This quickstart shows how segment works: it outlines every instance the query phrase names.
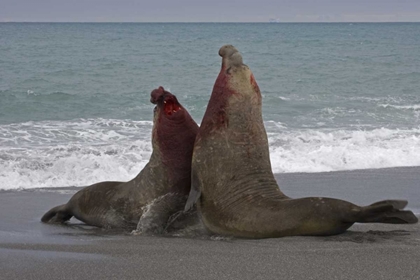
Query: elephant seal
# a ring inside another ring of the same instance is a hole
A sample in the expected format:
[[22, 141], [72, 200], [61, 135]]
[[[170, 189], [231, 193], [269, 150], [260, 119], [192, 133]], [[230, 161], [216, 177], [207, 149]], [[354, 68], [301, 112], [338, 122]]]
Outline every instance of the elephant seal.
[[185, 210], [188, 211], [196, 203], [204, 225], [212, 233], [244, 238], [267, 238], [300, 235], [333, 235], [345, 232], [354, 222], [367, 223], [416, 223], [418, 218], [410, 211], [402, 211], [408, 202], [399, 200], [390, 200], [378, 202], [366, 207], [361, 207], [342, 200], [317, 197], [294, 199], [288, 197], [280, 191], [271, 168], [267, 136], [262, 119], [260, 90], [249, 67], [243, 64], [241, 55], [236, 48], [230, 45], [225, 45], [218, 51], [223, 60], [221, 70], [215, 82], [209, 103], [199, 129], [194, 148], [192, 162], [192, 186]]
[[191, 178], [191, 160], [194, 141], [199, 128], [187, 111], [178, 101], [176, 97], [162, 87], [151, 91], [151, 102], [155, 104], [152, 137], [153, 152], [148, 163], [135, 178], [127, 182], [102, 182], [86, 187], [75, 194], [66, 204], [55, 207], [50, 210], [40, 220], [45, 223], [62, 223], [67, 221], [73, 216], [87, 224], [104, 228], [136, 229], [140, 232], [158, 232], [165, 228], [166, 223], [171, 215], [183, 209], [190, 190]]

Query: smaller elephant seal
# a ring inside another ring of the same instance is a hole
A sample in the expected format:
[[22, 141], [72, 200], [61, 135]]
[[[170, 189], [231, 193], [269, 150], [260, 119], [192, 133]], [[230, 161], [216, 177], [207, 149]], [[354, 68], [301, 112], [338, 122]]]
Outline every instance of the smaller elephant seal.
[[344, 232], [354, 223], [379, 223], [408, 224], [417, 222], [417, 217], [410, 211], [402, 211], [408, 202], [400, 200], [381, 201], [365, 207], [361, 207], [342, 200], [328, 198], [314, 197], [291, 199], [280, 191], [271, 168], [267, 135], [264, 127], [261, 110], [262, 98], [259, 88], [251, 71], [242, 61], [242, 56], [234, 46], [226, 45], [219, 50], [219, 54], [222, 58], [222, 67], [216, 81], [194, 145], [192, 164], [192, 182], [191, 191], [186, 206], [186, 212], [196, 203], [204, 225], [211, 233], [246, 238], [267, 238], [300, 235], [334, 235]]
[[152, 137], [153, 152], [148, 163], [135, 178], [127, 182], [100, 182], [87, 187], [76, 193], [66, 204], [52, 208], [40, 220], [45, 223], [63, 223], [67, 221], [73, 216], [87, 224], [104, 228], [118, 228], [130, 230], [135, 229], [139, 232], [149, 232], [158, 233], [162, 231], [171, 215], [183, 209], [190, 190], [191, 180], [191, 161], [193, 145], [198, 129], [197, 125], [184, 107], [180, 104], [175, 96], [161, 87], [151, 92], [151, 102], [155, 104]]

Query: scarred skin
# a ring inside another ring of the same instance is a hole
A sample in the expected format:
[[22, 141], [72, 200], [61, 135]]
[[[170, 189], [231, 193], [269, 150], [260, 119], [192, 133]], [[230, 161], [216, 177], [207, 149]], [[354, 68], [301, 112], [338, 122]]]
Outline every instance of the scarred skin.
[[151, 92], [151, 102], [157, 105], [154, 112], [154, 125], [152, 133], [152, 141], [153, 151], [148, 163], [136, 177], [127, 182], [101, 182], [85, 188], [75, 194], [66, 204], [53, 208], [44, 215], [41, 220], [50, 223], [62, 223], [68, 220], [73, 216], [87, 224], [104, 228], [136, 229], [141, 232], [151, 231], [156, 232], [163, 230], [170, 216], [183, 208], [191, 186], [190, 177], [192, 150], [198, 127], [185, 108], [180, 105], [175, 96], [160, 87]]
[[235, 47], [227, 45], [220, 49], [219, 54], [222, 58], [222, 68], [216, 80], [210, 100], [199, 130], [195, 143], [192, 162], [192, 187], [186, 207], [186, 211], [196, 203], [204, 225], [211, 233], [248, 238], [264, 238], [297, 235], [331, 235], [343, 232], [356, 222], [415, 223], [418, 219], [409, 211], [400, 211], [408, 202], [395, 200], [379, 202], [370, 206], [362, 207], [337, 199], [313, 197], [297, 199], [291, 199], [281, 192], [273, 175], [270, 163], [268, 141], [262, 118], [260, 90], [249, 67], [242, 63], [242, 57]]

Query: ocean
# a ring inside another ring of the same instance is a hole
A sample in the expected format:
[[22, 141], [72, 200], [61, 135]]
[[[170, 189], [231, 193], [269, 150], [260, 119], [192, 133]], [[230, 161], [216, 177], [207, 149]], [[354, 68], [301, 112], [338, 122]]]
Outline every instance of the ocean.
[[128, 180], [137, 175], [147, 162], [151, 153], [151, 135], [153, 107], [149, 100], [151, 91], [161, 85], [175, 94], [196, 121], [200, 123], [221, 65], [218, 49], [225, 44], [232, 44], [238, 48], [253, 72], [263, 96], [263, 116], [268, 135], [272, 168], [275, 173], [307, 173], [409, 166], [420, 166], [420, 23], [266, 23], [0, 23], [0, 190], [11, 190], [48, 187], [83, 186], [106, 180]]

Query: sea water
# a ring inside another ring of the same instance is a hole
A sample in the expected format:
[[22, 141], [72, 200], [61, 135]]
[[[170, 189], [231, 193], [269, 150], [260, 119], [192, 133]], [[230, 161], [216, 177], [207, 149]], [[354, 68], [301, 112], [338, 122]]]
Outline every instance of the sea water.
[[150, 101], [150, 91], [162, 85], [175, 95], [196, 121], [200, 123], [221, 65], [218, 49], [225, 44], [232, 44], [240, 50], [246, 64], [250, 66], [259, 85], [263, 98], [263, 116], [270, 146], [270, 154], [273, 171], [277, 173], [332, 171], [420, 165], [420, 23], [333, 23], [329, 24], [191, 23], [0, 23], [0, 189], [17, 189], [71, 186], [84, 186], [104, 180], [129, 180], [143, 168], [150, 156], [153, 106]]

